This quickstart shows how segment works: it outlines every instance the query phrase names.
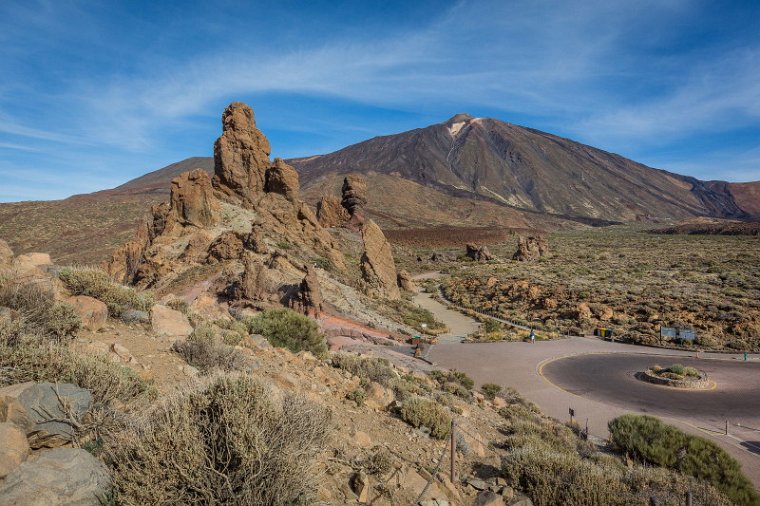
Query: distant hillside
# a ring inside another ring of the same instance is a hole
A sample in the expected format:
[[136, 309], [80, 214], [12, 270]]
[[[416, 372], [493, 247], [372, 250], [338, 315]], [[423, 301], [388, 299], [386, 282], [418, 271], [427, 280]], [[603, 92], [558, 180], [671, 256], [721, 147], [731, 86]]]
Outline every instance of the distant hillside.
[[[314, 205], [325, 194], [339, 195], [343, 175], [360, 172], [368, 179], [370, 191], [368, 213], [387, 229], [457, 227], [552, 230], [627, 221], [670, 222], [702, 216], [737, 219], [760, 218], [760, 182], [748, 183], [707, 182], [652, 168], [601, 150], [543, 132], [495, 120], [460, 114], [445, 122], [398, 134], [374, 138], [326, 155], [289, 160], [300, 171], [303, 196]], [[127, 241], [149, 206], [167, 199], [172, 178], [195, 167], [213, 173], [213, 157], [193, 157], [143, 175], [116, 188], [58, 201], [0, 204], [0, 235], [19, 253], [37, 250], [50, 252], [58, 262], [97, 262], [107, 258], [114, 246]]]
[[733, 193], [734, 184], [716, 182], [707, 182], [651, 168], [614, 154], [546, 133], [496, 120], [460, 114], [443, 123], [394, 135], [373, 138], [327, 155], [291, 160], [301, 173], [306, 188], [327, 174], [376, 172], [408, 179], [458, 197], [475, 197], [515, 208], [567, 217], [579, 217], [615, 221], [660, 221], [704, 215], [732, 218], [747, 218], [760, 212], [759, 205], [750, 192], [760, 190], [760, 183], [750, 183]]

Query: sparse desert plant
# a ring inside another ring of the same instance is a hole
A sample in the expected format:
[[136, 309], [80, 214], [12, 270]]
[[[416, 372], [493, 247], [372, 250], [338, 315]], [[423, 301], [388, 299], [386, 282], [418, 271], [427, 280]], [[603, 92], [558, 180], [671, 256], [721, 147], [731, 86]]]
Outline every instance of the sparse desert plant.
[[760, 497], [742, 472], [739, 464], [719, 446], [702, 438], [687, 434], [650, 416], [629, 414], [617, 418], [609, 422], [610, 442], [615, 449], [642, 461], [662, 467], [678, 470], [697, 479], [709, 482], [737, 504], [744, 505], [760, 505]]
[[72, 383], [91, 391], [97, 404], [107, 404], [114, 400], [129, 402], [139, 397], [153, 398], [156, 392], [130, 368], [116, 364], [105, 357], [74, 352], [63, 346], [39, 346], [35, 345], [9, 346], [0, 344], [0, 385], [8, 385], [30, 381]]
[[346, 395], [346, 399], [354, 402], [358, 407], [363, 406], [366, 398], [366, 391], [360, 387], [350, 392]]
[[186, 300], [179, 298], [173, 298], [166, 303], [167, 306], [174, 310], [179, 311], [186, 315], [190, 314], [190, 306]]
[[326, 357], [327, 350], [326, 339], [319, 331], [317, 324], [312, 320], [289, 309], [272, 309], [260, 313], [244, 320], [249, 333], [263, 335], [272, 345], [286, 348], [295, 353], [302, 351], [308, 351], [319, 357]]
[[393, 467], [393, 456], [387, 448], [380, 446], [374, 447], [371, 453], [363, 462], [363, 467], [367, 472], [369, 474], [379, 475], [381, 476], [388, 473]]
[[132, 288], [124, 286], [114, 282], [107, 273], [100, 269], [87, 267], [66, 267], [59, 272], [59, 278], [74, 295], [85, 295], [98, 299], [106, 304], [111, 316], [118, 317], [125, 311], [132, 309], [143, 311], [149, 311], [154, 302], [152, 294], [145, 292], [139, 292]]
[[429, 430], [431, 436], [440, 439], [447, 437], [450, 431], [451, 420], [451, 416], [446, 409], [434, 401], [418, 397], [413, 397], [403, 401], [398, 411], [401, 419], [415, 428], [425, 428]]
[[367, 384], [371, 382], [375, 382], [389, 388], [398, 377], [388, 360], [375, 357], [365, 357], [349, 353], [341, 352], [332, 356], [332, 362], [333, 366], [347, 371], [357, 376], [361, 379], [363, 384]]
[[81, 326], [81, 320], [70, 306], [56, 301], [52, 288], [43, 283], [9, 277], [0, 280], [0, 306], [7, 307], [17, 313], [15, 317], [5, 320], [0, 329], [0, 342], [11, 344], [26, 339], [34, 338], [59, 342], [72, 335]]
[[214, 328], [208, 325], [202, 325], [194, 329], [186, 341], [178, 341], [174, 343], [173, 350], [183, 356], [187, 363], [206, 372], [216, 369], [227, 371], [240, 370], [244, 368], [246, 364], [245, 358], [231, 346], [227, 345], [220, 341]]
[[112, 468], [114, 491], [120, 505], [166, 504], [209, 505], [313, 505], [322, 475], [315, 463], [315, 457], [324, 447], [330, 426], [330, 414], [326, 409], [300, 396], [284, 392], [279, 395], [261, 381], [246, 375], [223, 374], [211, 378], [187, 393], [167, 399], [146, 416], [144, 420], [132, 429], [119, 435], [107, 448]]
[[466, 373], [454, 370], [446, 371], [438, 369], [428, 371], [428, 375], [442, 387], [447, 383], [453, 383], [460, 386], [463, 389], [469, 392], [474, 386], [474, 381]]
[[500, 385], [492, 383], [486, 383], [481, 386], [481, 390], [483, 394], [488, 400], [492, 400], [501, 392], [502, 388]]

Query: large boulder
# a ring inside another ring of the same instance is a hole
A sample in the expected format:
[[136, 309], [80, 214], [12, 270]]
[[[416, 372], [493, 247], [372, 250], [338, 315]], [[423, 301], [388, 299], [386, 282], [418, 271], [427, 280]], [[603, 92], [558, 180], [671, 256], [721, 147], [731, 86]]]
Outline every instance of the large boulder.
[[319, 317], [322, 311], [322, 298], [321, 291], [316, 269], [308, 264], [306, 275], [301, 282], [297, 293], [290, 299], [289, 304], [291, 308], [308, 316], [315, 317]]
[[0, 239], [0, 267], [4, 267], [9, 266], [12, 262], [14, 254], [12, 250], [6, 242]]
[[214, 145], [215, 174], [213, 178], [213, 186], [226, 195], [236, 197], [247, 207], [253, 207], [257, 194], [263, 192], [265, 185], [265, 173], [270, 166], [269, 155], [271, 151], [269, 141], [256, 126], [253, 110], [247, 105], [240, 102], [233, 102], [225, 110], [222, 116], [223, 132]]
[[91, 297], [82, 295], [71, 297], [66, 301], [74, 310], [81, 319], [83, 327], [90, 330], [95, 331], [99, 330], [106, 324], [108, 316], [108, 308], [106, 304], [101, 301]]
[[289, 165], [281, 159], [277, 157], [273, 166], [269, 168], [266, 172], [265, 190], [270, 193], [276, 193], [285, 196], [289, 201], [294, 202], [299, 198], [300, 185], [298, 172], [293, 167]]
[[239, 235], [232, 231], [226, 231], [221, 234], [209, 245], [208, 252], [208, 261], [211, 263], [241, 258], [244, 250], [244, 241]]
[[12, 261], [12, 266], [20, 275], [28, 274], [32, 272], [38, 272], [38, 269], [53, 264], [50, 255], [46, 253], [29, 253], [27, 254], [19, 255]]
[[10, 386], [0, 389], [0, 396], [7, 396], [17, 399], [34, 423], [27, 433], [30, 446], [35, 449], [42, 448], [53, 448], [70, 444], [73, 439], [76, 425], [89, 410], [92, 404], [92, 396], [90, 392], [73, 384], [65, 383], [39, 383], [29, 382]]
[[350, 218], [349, 223], [353, 225], [359, 226], [364, 223], [364, 208], [368, 202], [367, 195], [368, 194], [366, 181], [363, 177], [356, 175], [349, 175], [345, 177], [342, 187], [342, 198], [341, 205], [348, 211]]
[[72, 448], [58, 448], [41, 453], [38, 458], [28, 460], [15, 469], [0, 484], [0, 504], [11, 506], [100, 506], [110, 491], [110, 476], [105, 465], [85, 450]]
[[381, 229], [374, 221], [370, 219], [364, 223], [361, 233], [364, 245], [364, 252], [361, 259], [361, 272], [369, 295], [391, 299], [400, 299], [400, 292], [397, 282], [397, 273], [390, 244], [385, 237]]
[[466, 256], [470, 258], [475, 261], [489, 261], [494, 258], [486, 246], [480, 246], [469, 242], [466, 246]]
[[0, 480], [14, 470], [25, 461], [30, 452], [30, 447], [24, 431], [13, 423], [4, 422], [0, 424]]
[[4, 394], [0, 394], [0, 423], [12, 423], [25, 431], [25, 433], [31, 431], [35, 424], [31, 416], [26, 409], [16, 397]]
[[338, 227], [342, 226], [348, 222], [350, 218], [348, 211], [341, 205], [341, 200], [336, 197], [330, 196], [323, 196], [317, 205], [317, 215], [320, 225], [325, 228]]
[[406, 291], [415, 292], [417, 289], [417, 287], [408, 271], [404, 270], [400, 270], [397, 277], [399, 287]]
[[202, 228], [211, 226], [217, 222], [219, 211], [219, 204], [213, 193], [210, 177], [207, 172], [202, 169], [195, 169], [189, 172], [184, 173], [172, 180], [170, 202], [174, 219], [182, 225]]
[[512, 258], [518, 261], [533, 261], [547, 255], [549, 251], [548, 241], [543, 236], [520, 236], [518, 242], [518, 248]]
[[192, 333], [193, 328], [188, 319], [183, 313], [160, 304], [155, 304], [151, 310], [151, 323], [153, 332], [159, 336], [178, 337], [187, 337]]

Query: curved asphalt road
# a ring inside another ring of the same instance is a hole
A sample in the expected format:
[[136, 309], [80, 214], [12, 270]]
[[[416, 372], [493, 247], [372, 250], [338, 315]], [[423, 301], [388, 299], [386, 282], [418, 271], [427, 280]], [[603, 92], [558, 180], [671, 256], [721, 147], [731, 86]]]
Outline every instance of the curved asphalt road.
[[[541, 370], [542, 374], [555, 385], [571, 393], [619, 407], [667, 417], [700, 418], [719, 422], [727, 419], [734, 423], [745, 421], [747, 425], [760, 420], [760, 363], [746, 363], [739, 361], [709, 360], [680, 357], [657, 357], [639, 354], [588, 354], [559, 359], [546, 363]], [[636, 379], [633, 375], [654, 365], [669, 366], [676, 362], [705, 371], [710, 379], [716, 382], [716, 388], [709, 390], [688, 390], [650, 384]]]

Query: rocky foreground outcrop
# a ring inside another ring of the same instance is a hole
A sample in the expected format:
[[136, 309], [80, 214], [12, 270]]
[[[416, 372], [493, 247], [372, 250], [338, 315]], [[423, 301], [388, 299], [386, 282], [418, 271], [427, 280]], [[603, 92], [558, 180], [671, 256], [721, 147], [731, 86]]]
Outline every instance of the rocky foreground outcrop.
[[547, 255], [549, 251], [548, 241], [542, 236], [519, 236], [518, 247], [512, 258], [513, 260], [522, 261], [533, 261]]
[[195, 169], [177, 177], [172, 181], [171, 190], [171, 208], [173, 212], [173, 218], [180, 224], [185, 226], [206, 227], [212, 226], [217, 222], [220, 208], [218, 201], [214, 195], [210, 178], [203, 169]]
[[345, 177], [342, 188], [342, 196], [341, 205], [348, 211], [349, 217], [349, 224], [356, 226], [361, 226], [365, 220], [365, 216], [364, 209], [368, 200], [367, 182], [363, 177], [356, 175], [349, 175]]
[[349, 213], [341, 204], [341, 199], [331, 196], [323, 196], [317, 205], [317, 213], [318, 219], [321, 225], [326, 228], [339, 227], [343, 226], [349, 221], [350, 217]]
[[361, 259], [361, 269], [366, 288], [366, 293], [373, 296], [391, 299], [397, 299], [401, 297], [398, 285], [398, 278], [390, 244], [377, 224], [371, 219], [365, 222], [361, 230], [364, 247], [364, 253]]
[[468, 243], [470, 244], [466, 244], [466, 256], [475, 261], [489, 261], [494, 259], [493, 255], [490, 252], [486, 246], [481, 246], [474, 244]]

